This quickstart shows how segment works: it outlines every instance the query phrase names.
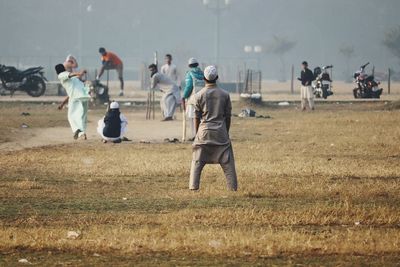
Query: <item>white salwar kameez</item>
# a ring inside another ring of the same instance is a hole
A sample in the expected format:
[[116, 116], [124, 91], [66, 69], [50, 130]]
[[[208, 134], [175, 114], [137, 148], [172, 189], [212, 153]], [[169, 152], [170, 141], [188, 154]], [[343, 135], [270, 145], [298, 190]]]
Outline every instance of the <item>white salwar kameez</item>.
[[177, 69], [176, 65], [172, 64], [168, 65], [169, 64], [166, 64], [162, 66], [160, 72], [168, 77], [174, 82], [178, 84], [178, 76]]
[[84, 83], [77, 77], [69, 77], [70, 72], [66, 71], [59, 74], [58, 78], [61, 84], [65, 89], [69, 98], [68, 103], [68, 120], [71, 127], [73, 134], [78, 130], [80, 130], [79, 136], [85, 134], [87, 126], [88, 99], [90, 99], [89, 92], [90, 89], [84, 85]]
[[151, 81], [151, 89], [159, 88], [164, 94], [161, 99], [160, 104], [164, 117], [165, 118], [174, 116], [175, 110], [177, 105], [180, 104], [180, 93], [179, 88], [176, 83], [171, 80], [170, 78], [165, 75], [160, 73], [157, 73], [152, 76]]
[[304, 109], [306, 108], [306, 103], [307, 101], [310, 109], [314, 109], [314, 95], [313, 90], [311, 86], [301, 86], [301, 108]]

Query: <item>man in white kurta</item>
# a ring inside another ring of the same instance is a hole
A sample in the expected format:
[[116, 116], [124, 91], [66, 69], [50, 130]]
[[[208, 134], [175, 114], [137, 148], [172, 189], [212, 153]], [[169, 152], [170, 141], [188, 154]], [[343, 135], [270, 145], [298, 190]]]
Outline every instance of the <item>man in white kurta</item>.
[[231, 142], [229, 136], [229, 132], [231, 121], [231, 103], [229, 94], [217, 86], [216, 82], [218, 78], [217, 69], [213, 66], [209, 66], [204, 71], [204, 78], [206, 82], [206, 86], [199, 92], [195, 96], [195, 103], [196, 116], [195, 121], [197, 132], [193, 145], [193, 153], [189, 185], [189, 190], [198, 190], [200, 185], [200, 179], [202, 170], [206, 164], [220, 164], [225, 174], [228, 188], [233, 191], [237, 191], [237, 177], [235, 167], [234, 156]]
[[148, 66], [151, 73], [151, 87], [150, 85], [151, 90], [158, 88], [163, 94], [160, 103], [161, 108], [164, 117], [163, 121], [168, 121], [173, 120], [174, 115], [176, 107], [180, 102], [180, 93], [178, 85], [165, 75], [158, 72], [155, 64]]
[[79, 79], [87, 72], [85, 70], [80, 72], [67, 72], [63, 64], [58, 64], [56, 67], [58, 78], [61, 84], [65, 89], [67, 93], [68, 97], [68, 120], [72, 130], [74, 134], [74, 139], [86, 139], [87, 118], [88, 106], [88, 101], [90, 98], [89, 93], [90, 89]]
[[174, 82], [177, 84], [179, 84], [178, 77], [177, 67], [172, 62], [172, 56], [169, 54], [168, 53], [165, 57], [165, 64], [161, 67], [160, 72], [168, 77]]

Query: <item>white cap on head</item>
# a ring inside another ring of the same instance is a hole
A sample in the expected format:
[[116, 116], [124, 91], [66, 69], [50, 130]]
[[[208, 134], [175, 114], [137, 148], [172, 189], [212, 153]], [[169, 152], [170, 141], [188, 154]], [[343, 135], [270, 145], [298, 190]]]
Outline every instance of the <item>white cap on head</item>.
[[73, 60], [76, 58], [70, 54], [66, 57], [66, 60], [65, 61]]
[[204, 76], [206, 79], [206, 80], [210, 81], [214, 81], [218, 76], [218, 72], [216, 67], [212, 65], [207, 67], [206, 67], [204, 71]]
[[119, 109], [119, 105], [118, 102], [114, 101], [112, 103], [111, 101], [110, 108], [111, 109]]
[[188, 61], [188, 65], [197, 64], [198, 64], [198, 63], [197, 59], [193, 58], [190, 58]]

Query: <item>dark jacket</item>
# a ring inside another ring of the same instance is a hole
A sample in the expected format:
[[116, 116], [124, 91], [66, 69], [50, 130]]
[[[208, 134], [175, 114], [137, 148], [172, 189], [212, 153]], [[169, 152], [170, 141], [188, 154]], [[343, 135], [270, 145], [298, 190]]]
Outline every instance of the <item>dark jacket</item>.
[[301, 71], [301, 77], [299, 79], [301, 82], [303, 86], [311, 86], [312, 81], [316, 80], [315, 79], [313, 72], [310, 69], [306, 68], [306, 69]]
[[110, 109], [105, 116], [104, 119], [105, 126], [103, 130], [103, 135], [106, 137], [112, 138], [116, 138], [121, 136], [121, 124], [120, 113], [119, 109]]

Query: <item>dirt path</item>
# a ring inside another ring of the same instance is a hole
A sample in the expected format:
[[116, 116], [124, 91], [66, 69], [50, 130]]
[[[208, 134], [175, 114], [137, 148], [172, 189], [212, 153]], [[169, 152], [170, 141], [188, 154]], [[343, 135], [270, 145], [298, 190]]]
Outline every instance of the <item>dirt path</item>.
[[[169, 122], [160, 122], [160, 116], [154, 120], [145, 120], [145, 113], [129, 112], [128, 113], [124, 113], [128, 119], [128, 131], [126, 136], [134, 142], [144, 141], [153, 142], [162, 142], [166, 138], [176, 138], [181, 139], [182, 122], [180, 118], [181, 114], [180, 112], [175, 113], [179, 119]], [[38, 128], [16, 129], [13, 131], [10, 142], [0, 143], [0, 151], [14, 151], [28, 148], [52, 145], [66, 144], [76, 142], [84, 142], [82, 141], [73, 141], [71, 129], [67, 127], [54, 127], [50, 128]], [[96, 131], [98, 118], [89, 116], [89, 120], [87, 133], [89, 142], [98, 141], [100, 142], [100, 138]]]

